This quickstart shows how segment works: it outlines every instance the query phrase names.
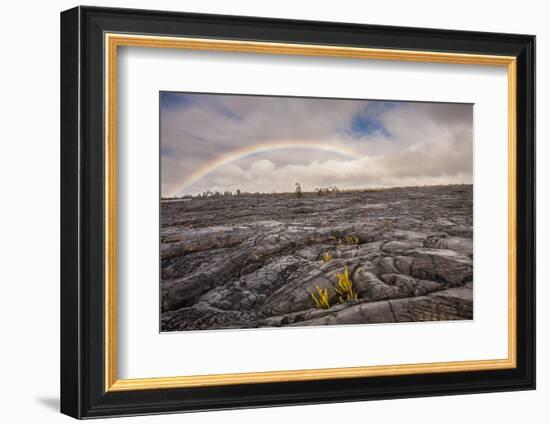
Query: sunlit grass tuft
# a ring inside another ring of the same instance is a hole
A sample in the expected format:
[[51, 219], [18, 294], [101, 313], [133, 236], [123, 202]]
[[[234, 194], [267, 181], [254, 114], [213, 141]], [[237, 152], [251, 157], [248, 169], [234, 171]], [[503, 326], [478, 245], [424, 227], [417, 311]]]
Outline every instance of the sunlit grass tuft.
[[321, 259], [321, 264], [325, 264], [332, 260], [333, 258], [333, 257], [330, 253], [326, 252], [327, 253], [324, 253]]
[[349, 245], [356, 245], [361, 243], [360, 238], [354, 235], [346, 235], [341, 238], [333, 235], [333, 236], [329, 237], [338, 245], [346, 244]]
[[[358, 295], [353, 288], [353, 283], [350, 274], [349, 269], [346, 265], [343, 272], [336, 272], [337, 283], [333, 288], [338, 295], [338, 300], [340, 304], [348, 301], [354, 301], [358, 299]], [[316, 292], [310, 293], [316, 308], [321, 309], [326, 309], [331, 308], [329, 296], [329, 288], [321, 288], [316, 285]]]
[[344, 238], [344, 239], [347, 244], [359, 244], [360, 241], [358, 237], [353, 235], [349, 235]]
[[353, 301], [358, 299], [358, 294], [354, 290], [352, 281], [350, 277], [349, 270], [347, 266], [345, 266], [344, 272], [335, 274], [338, 281], [335, 289], [339, 296], [339, 302], [349, 301]]
[[318, 286], [316, 286], [317, 294], [313, 293], [310, 293], [311, 296], [314, 302], [316, 307], [320, 309], [326, 309], [330, 308], [330, 305], [328, 292], [328, 288], [321, 288]]

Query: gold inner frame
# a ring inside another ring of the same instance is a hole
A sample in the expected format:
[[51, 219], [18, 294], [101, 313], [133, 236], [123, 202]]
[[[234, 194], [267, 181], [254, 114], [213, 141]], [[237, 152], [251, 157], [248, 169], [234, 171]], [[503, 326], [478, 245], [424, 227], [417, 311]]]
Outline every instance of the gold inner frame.
[[[516, 354], [516, 252], [517, 248], [516, 219], [516, 58], [512, 56], [503, 56], [346, 47], [322, 45], [295, 44], [136, 35], [105, 33], [105, 41], [105, 188], [105, 330], [105, 391], [122, 391], [279, 382], [416, 374], [421, 373], [439, 373], [504, 369], [515, 368], [517, 363]], [[116, 166], [117, 50], [119, 46], [241, 52], [271, 54], [335, 57], [365, 59], [503, 66], [507, 68], [508, 76], [508, 357], [503, 359], [370, 366], [222, 374], [122, 379], [117, 379], [116, 268], [116, 210]]]

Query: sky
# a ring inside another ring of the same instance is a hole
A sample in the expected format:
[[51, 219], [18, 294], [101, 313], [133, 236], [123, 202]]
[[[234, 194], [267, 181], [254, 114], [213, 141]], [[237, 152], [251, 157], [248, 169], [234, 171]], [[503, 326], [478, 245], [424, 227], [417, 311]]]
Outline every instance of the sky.
[[355, 189], [406, 186], [473, 183], [473, 106], [469, 104], [334, 99], [160, 92], [160, 127], [161, 189], [163, 197], [194, 195], [207, 191], [276, 192], [293, 192], [297, 181], [304, 191], [336, 186], [341, 189]]

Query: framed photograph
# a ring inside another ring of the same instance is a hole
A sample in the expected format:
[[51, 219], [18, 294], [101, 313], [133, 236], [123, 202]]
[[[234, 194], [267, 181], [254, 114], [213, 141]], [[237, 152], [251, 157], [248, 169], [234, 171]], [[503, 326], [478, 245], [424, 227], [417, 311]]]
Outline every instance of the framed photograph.
[[61, 223], [61, 412], [80, 418], [535, 389], [535, 36], [119, 9], [79, 7], [61, 13]]

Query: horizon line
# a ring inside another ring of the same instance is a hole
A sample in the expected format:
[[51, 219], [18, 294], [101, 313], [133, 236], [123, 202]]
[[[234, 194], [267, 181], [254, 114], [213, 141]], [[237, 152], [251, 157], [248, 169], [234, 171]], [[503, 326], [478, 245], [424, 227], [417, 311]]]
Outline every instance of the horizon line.
[[[349, 192], [390, 190], [396, 189], [434, 187], [457, 186], [473, 186], [473, 183], [449, 183], [445, 184], [428, 184], [422, 185], [388, 186], [389, 187], [377, 186], [354, 189], [345, 189], [329, 190], [325, 193]], [[252, 192], [241, 192], [240, 195], [235, 195], [236, 191], [230, 191], [228, 190], [223, 192], [217, 191], [221, 196], [230, 196], [228, 195], [224, 195], [225, 192], [231, 192], [231, 196], [254, 195], [271, 195], [294, 194], [294, 191], [289, 191], [279, 192], [275, 191], [269, 192], [258, 192], [260, 191]], [[198, 194], [185, 194], [177, 196], [167, 196], [161, 195], [160, 200], [168, 199], [197, 198], [202, 193], [196, 193]], [[309, 193], [316, 194], [316, 190], [315, 189], [310, 191], [302, 190], [301, 194]], [[331, 188], [323, 187], [317, 189], [321, 189], [325, 192], [325, 189]], [[214, 194], [217, 192], [207, 191], [201, 192], [209, 192]]]

